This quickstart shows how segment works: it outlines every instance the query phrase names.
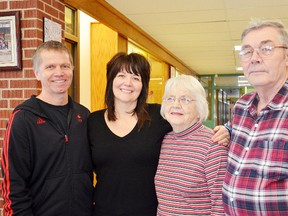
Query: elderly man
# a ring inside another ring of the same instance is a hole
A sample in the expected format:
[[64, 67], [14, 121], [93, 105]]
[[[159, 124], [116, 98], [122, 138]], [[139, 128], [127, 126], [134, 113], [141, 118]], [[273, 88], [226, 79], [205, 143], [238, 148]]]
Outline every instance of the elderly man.
[[227, 215], [288, 215], [288, 123], [287, 119], [288, 115], [288, 84], [287, 79], [288, 73], [287, 69], [288, 63], [288, 35], [282, 24], [278, 22], [257, 20], [251, 22], [250, 26], [242, 32], [242, 49], [239, 53], [245, 76], [250, 84], [254, 87], [256, 91], [242, 96], [235, 105], [233, 118], [231, 122], [232, 132], [227, 169], [223, 187], [223, 194], [224, 210]]

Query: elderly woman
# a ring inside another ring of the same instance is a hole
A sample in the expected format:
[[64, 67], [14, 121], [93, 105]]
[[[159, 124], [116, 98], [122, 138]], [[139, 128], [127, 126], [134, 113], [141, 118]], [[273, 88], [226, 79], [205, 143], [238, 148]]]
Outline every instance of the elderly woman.
[[161, 115], [171, 124], [173, 131], [166, 134], [163, 141], [155, 181], [158, 203], [157, 215], [161, 216], [178, 215], [224, 215], [221, 192], [223, 179], [225, 174], [227, 157], [227, 147], [215, 144], [211, 139], [213, 135], [213, 131], [202, 124], [202, 121], [206, 119], [209, 114], [205, 91], [201, 84], [194, 77], [186, 75], [182, 75], [177, 77], [169, 79], [166, 84], [161, 111]]

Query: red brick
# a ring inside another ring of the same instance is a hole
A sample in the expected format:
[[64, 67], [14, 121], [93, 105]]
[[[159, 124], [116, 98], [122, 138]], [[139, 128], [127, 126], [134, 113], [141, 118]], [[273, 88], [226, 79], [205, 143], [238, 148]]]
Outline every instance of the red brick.
[[3, 78], [22, 78], [23, 74], [22, 75], [22, 71], [11, 71], [7, 72], [0, 72], [0, 79]]
[[28, 70], [24, 70], [24, 78], [35, 78], [35, 75], [33, 69], [26, 69]]
[[8, 9], [8, 3], [6, 2], [2, 2], [1, 0], [0, 5], [0, 10], [3, 10]]
[[13, 110], [1, 110], [0, 114], [0, 118], [9, 118], [12, 113]]
[[52, 0], [41, 0], [41, 2], [51, 5], [52, 5]]
[[5, 129], [0, 129], [0, 137], [4, 137], [5, 135]]
[[25, 48], [32, 48], [36, 47], [35, 48], [39, 46], [41, 42], [41, 40], [39, 44], [39, 42], [38, 39], [23, 39], [22, 42], [22, 49]]
[[45, 4], [44, 7], [46, 9], [44, 9], [46, 13], [47, 13], [52, 16], [56, 18], [58, 18], [58, 10], [54, 8], [47, 4]]
[[44, 11], [38, 10], [37, 13], [37, 18], [41, 20], [42, 20], [43, 23], [43, 18], [46, 17], [51, 17], [50, 14], [44, 12], [46, 11], [42, 10]]
[[40, 83], [35, 79], [36, 80], [11, 80], [10, 83], [10, 87], [13, 88], [38, 88], [40, 87]]
[[36, 1], [26, 0], [23, 0], [19, 1], [10, 1], [10, 9], [28, 8], [35, 8], [37, 4], [36, 4], [37, 2]]
[[38, 0], [37, 3], [37, 9], [42, 10], [44, 10], [44, 3], [43, 2]]
[[42, 21], [36, 18], [34, 19], [22, 19], [21, 22], [21, 27], [22, 29], [27, 28], [34, 28], [32, 27], [36, 28], [41, 29], [43, 25], [42, 26]]
[[31, 10], [27, 10], [23, 11], [23, 19], [28, 18], [37, 18], [38, 10], [37, 9], [33, 9]]
[[[8, 80], [0, 80], [0, 87], [1, 89], [6, 88], [8, 88]], [[1, 73], [0, 72], [0, 74], [1, 74]]]
[[2, 98], [23, 98], [23, 90], [2, 90]]
[[24, 98], [23, 100], [10, 100], [10, 108], [13, 109], [20, 104], [24, 102]]
[[43, 33], [42, 30], [36, 29], [27, 29], [25, 30], [24, 28], [23, 32], [24, 32], [23, 36], [25, 39], [28, 38], [36, 38], [34, 37], [38, 38], [42, 38], [43, 37]]
[[31, 58], [32, 60], [32, 57], [35, 51], [35, 49], [23, 49], [23, 58], [28, 59], [26, 58]]
[[[65, 19], [65, 13], [59, 12], [59, 16], [58, 17], [59, 19], [64, 21]], [[65, 26], [65, 22], [61, 22], [64, 24]], [[63, 27], [63, 29], [64, 29], [64, 28]]]
[[[8, 108], [8, 100], [0, 100], [0, 108]], [[0, 121], [1, 121], [1, 120], [0, 119]]]
[[52, 5], [53, 7], [58, 9], [59, 11], [63, 11], [64, 13], [65, 9], [65, 5], [64, 1], [59, 1], [55, 0], [57, 1], [52, 1]]
[[6, 128], [7, 122], [9, 120], [0, 120], [0, 128]]
[[32, 59], [28, 59], [26, 60], [22, 60], [22, 62], [23, 68], [27, 68], [32, 69], [33, 67]]
[[33, 95], [39, 95], [41, 91], [41, 89], [36, 90], [38, 89], [34, 89], [32, 90], [24, 90], [24, 98], [29, 98]]

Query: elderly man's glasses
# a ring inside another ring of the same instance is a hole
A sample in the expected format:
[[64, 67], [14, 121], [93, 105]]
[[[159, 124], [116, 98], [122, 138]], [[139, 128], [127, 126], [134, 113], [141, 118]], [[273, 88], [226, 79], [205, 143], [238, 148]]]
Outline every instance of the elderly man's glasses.
[[165, 98], [162, 100], [168, 104], [175, 104], [173, 103], [177, 100], [181, 105], [185, 105], [188, 104], [193, 101], [197, 101], [188, 97], [182, 97], [178, 98], [174, 97], [168, 97], [166, 98]]
[[255, 48], [249, 47], [242, 49], [239, 53], [239, 54], [241, 61], [249, 61], [251, 58], [255, 50], [258, 54], [261, 58], [264, 58], [270, 56], [275, 52], [273, 51], [277, 48], [280, 48], [287, 49], [288, 47], [282, 46], [277, 46], [264, 44], [259, 47], [260, 48]]

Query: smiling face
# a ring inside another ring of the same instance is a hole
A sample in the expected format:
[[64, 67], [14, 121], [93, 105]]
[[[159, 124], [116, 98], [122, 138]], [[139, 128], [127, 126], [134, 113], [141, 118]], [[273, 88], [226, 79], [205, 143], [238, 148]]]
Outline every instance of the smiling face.
[[[164, 105], [163, 113], [164, 113], [166, 119], [171, 125], [173, 129], [173, 131], [177, 133], [185, 130], [191, 126], [198, 121], [199, 121], [199, 115], [197, 111], [195, 100], [195, 99], [191, 93], [191, 92], [186, 89], [182, 88], [173, 88], [169, 90], [170, 91], [166, 94], [166, 98], [172, 97], [176, 98], [175, 102], [171, 103], [163, 101]], [[193, 100], [186, 104], [180, 102], [179, 98], [183, 98], [185, 97]]]
[[[287, 79], [287, 71], [286, 69], [288, 64], [287, 55], [287, 49], [279, 48], [275, 48], [272, 54], [263, 58], [259, 55], [257, 51], [254, 52], [250, 60], [241, 63], [243, 67], [244, 74], [247, 79], [252, 86], [256, 89], [261, 89], [265, 90], [270, 89], [281, 86]], [[275, 46], [284, 46], [280, 39], [280, 35], [276, 29], [272, 27], [265, 27], [263, 28], [254, 30], [248, 33], [243, 39], [242, 43], [242, 47], [248, 47], [257, 48], [264, 44]]]
[[35, 72], [35, 77], [36, 75], [37, 80], [41, 81], [42, 87], [41, 97], [43, 97], [49, 101], [53, 98], [58, 98], [62, 96], [67, 97], [69, 88], [71, 84], [73, 76], [73, 67], [71, 62], [70, 62], [68, 53], [63, 51], [47, 50], [43, 50], [39, 55], [39, 62], [38, 67]]
[[120, 72], [119, 71], [113, 81], [113, 91], [115, 100], [115, 104], [120, 102], [131, 105], [132, 104], [136, 106], [138, 98], [141, 92], [142, 88], [142, 82], [141, 77], [142, 76], [127, 72], [124, 68]]

